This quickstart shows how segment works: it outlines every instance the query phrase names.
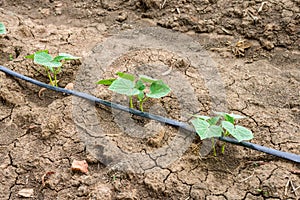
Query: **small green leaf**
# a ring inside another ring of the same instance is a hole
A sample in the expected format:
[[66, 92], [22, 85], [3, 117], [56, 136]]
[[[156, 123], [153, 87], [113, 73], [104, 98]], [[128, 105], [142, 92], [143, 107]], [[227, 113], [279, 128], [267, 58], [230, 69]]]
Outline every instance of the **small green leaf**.
[[38, 52], [34, 54], [34, 63], [39, 64], [45, 66], [50, 69], [50, 71], [54, 72], [53, 68], [60, 67], [63, 65], [59, 62], [55, 61], [54, 62], [52, 56], [47, 53], [43, 51], [42, 52]]
[[63, 60], [71, 60], [80, 59], [80, 57], [76, 57], [72, 55], [65, 53], [59, 53], [59, 55], [54, 58], [53, 61], [59, 62]]
[[6, 34], [6, 30], [5, 26], [1, 21], [0, 23], [0, 34]]
[[32, 59], [34, 59], [34, 54], [30, 54], [30, 55], [25, 56], [25, 58], [30, 59], [34, 60]]
[[172, 90], [161, 80], [157, 80], [159, 81], [155, 81], [151, 84], [150, 89], [150, 93], [146, 96], [153, 98], [160, 98], [165, 96]]
[[228, 114], [227, 113], [224, 115], [224, 119], [229, 122], [233, 124], [234, 124], [234, 120], [236, 120]]
[[63, 60], [71, 60], [80, 59], [81, 57], [74, 56], [70, 54], [64, 53], [59, 53], [58, 57], [59, 56], [62, 56], [66, 58]]
[[206, 121], [210, 119], [211, 117], [206, 116], [202, 115], [190, 115], [196, 118], [198, 118], [202, 119]]
[[135, 79], [135, 76], [131, 74], [120, 72], [115, 73], [121, 78], [126, 79], [132, 81], [136, 80]]
[[216, 115], [223, 116], [227, 113], [224, 112], [221, 112], [213, 111]]
[[228, 113], [226, 114], [235, 119], [242, 119], [247, 117], [243, 116], [231, 113], [232, 114], [228, 114]]
[[220, 112], [214, 111], [214, 113], [221, 116], [228, 115], [233, 118], [236, 119], [241, 119], [246, 117], [239, 115], [233, 113], [229, 114], [230, 113]]
[[223, 128], [231, 134], [233, 131], [234, 133], [234, 125], [230, 122], [226, 121], [222, 121], [221, 124]]
[[234, 124], [234, 121], [237, 119], [242, 119], [246, 117], [239, 115], [231, 113], [232, 114], [227, 113], [223, 113], [224, 119], [227, 121], [232, 122], [230, 123]]
[[216, 117], [209, 118], [207, 121], [210, 125], [216, 125], [220, 118], [220, 116], [216, 116]]
[[111, 79], [106, 79], [100, 80], [96, 83], [98, 84], [107, 85], [105, 86], [109, 86], [117, 79], [113, 78]]
[[140, 92], [135, 86], [134, 82], [127, 79], [122, 78], [118, 78], [110, 85], [109, 90], [116, 92], [120, 94], [125, 94], [123, 95], [131, 96], [138, 95]]
[[144, 75], [139, 75], [140, 79], [145, 82], [152, 83], [156, 81], [158, 80], [156, 79], [152, 79], [154, 78]]
[[194, 126], [197, 133], [200, 137], [202, 140], [208, 138], [218, 137], [222, 136], [223, 130], [220, 126], [212, 125], [210, 125], [207, 121], [199, 119], [195, 119], [191, 121]]
[[235, 123], [233, 122], [237, 119], [242, 119], [246, 117], [239, 115], [231, 113], [231, 114], [223, 112], [213, 112], [216, 114], [220, 116], [223, 116], [225, 120], [231, 122], [233, 124]]
[[44, 52], [48, 54], [48, 50], [40, 50], [38, 51], [37, 51], [33, 54], [25, 56], [25, 58], [32, 59], [33, 60], [34, 59], [34, 55], [38, 53]]
[[143, 91], [140, 90], [140, 93], [137, 95], [138, 99], [140, 102], [143, 101], [144, 97], [145, 96]]
[[222, 121], [222, 127], [227, 131], [235, 138], [240, 142], [244, 140], [250, 140], [254, 137], [253, 136], [252, 132], [248, 129], [242, 126], [237, 125], [235, 126], [231, 123], [227, 121]]
[[238, 139], [238, 141], [246, 140], [250, 140], [253, 139], [253, 135], [252, 131], [242, 126], [236, 125], [235, 128], [236, 126], [236, 130], [237, 136], [234, 138]]
[[146, 87], [141, 80], [139, 80], [137, 81], [135, 86], [138, 90], [143, 91]]

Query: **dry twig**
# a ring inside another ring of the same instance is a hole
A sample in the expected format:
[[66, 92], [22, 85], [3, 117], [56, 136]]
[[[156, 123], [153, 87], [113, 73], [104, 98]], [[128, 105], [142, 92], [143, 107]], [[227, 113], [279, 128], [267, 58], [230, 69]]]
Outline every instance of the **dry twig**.
[[262, 2], [262, 3], [257, 12], [260, 13], [263, 9], [264, 5], [268, 3], [266, 2]]
[[167, 0], [163, 0], [163, 2], [164, 3], [160, 4], [160, 9], [163, 9], [165, 5]]
[[239, 181], [240, 182], [244, 182], [249, 179], [254, 175], [255, 171], [253, 171], [253, 173], [249, 176]]
[[284, 195], [287, 196], [288, 192], [288, 190], [289, 184], [291, 187], [293, 192], [297, 197], [298, 195], [297, 191], [300, 187], [300, 186], [296, 188], [295, 187], [291, 179], [289, 178], [287, 182], [285, 187], [285, 191]]

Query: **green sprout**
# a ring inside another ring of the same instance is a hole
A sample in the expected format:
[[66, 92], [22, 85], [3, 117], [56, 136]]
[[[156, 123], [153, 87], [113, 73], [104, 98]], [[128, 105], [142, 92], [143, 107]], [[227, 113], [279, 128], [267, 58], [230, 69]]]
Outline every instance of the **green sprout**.
[[[142, 112], [143, 112], [143, 103], [149, 99], [150, 98], [160, 98], [166, 96], [171, 90], [168, 85], [167, 85], [161, 80], [154, 79], [150, 77], [145, 75], [139, 75], [138, 79], [134, 75], [121, 72], [117, 72], [118, 78], [104, 79], [97, 82], [97, 84], [100, 84], [105, 85], [110, 87], [108, 89], [117, 93], [122, 94], [129, 96], [130, 100], [130, 108], [133, 108], [133, 96], [137, 96], [137, 99], [139, 103], [139, 107]], [[149, 86], [149, 91], [147, 92], [145, 91], [147, 86]]]
[[0, 23], [0, 34], [6, 34], [6, 30], [5, 26], [1, 21]]
[[44, 66], [44, 68], [46, 72], [49, 79], [51, 85], [58, 87], [57, 74], [61, 72], [63, 63], [63, 61], [70, 60], [80, 59], [80, 57], [76, 57], [69, 54], [63, 53], [59, 53], [59, 55], [53, 58], [52, 56], [48, 54], [48, 50], [42, 50], [38, 51], [33, 54], [26, 56], [25, 58], [31, 59], [35, 62], [34, 63]]
[[[245, 118], [245, 117], [238, 115], [234, 114], [230, 114], [222, 112], [216, 112], [217, 116], [213, 117], [204, 116], [198, 115], [192, 115], [196, 118], [191, 121], [198, 135], [200, 136], [201, 140], [205, 139], [210, 138], [212, 139], [213, 149], [214, 155], [216, 156], [215, 142], [214, 139], [216, 137], [222, 137], [220, 136], [226, 137], [231, 136], [238, 140], [240, 142], [246, 140], [250, 140], [254, 137], [251, 131], [243, 126], [235, 125], [235, 120]], [[222, 147], [222, 154], [224, 154], [225, 150], [225, 144], [223, 144]]]
[[13, 59], [13, 55], [11, 54], [9, 54], [9, 60], [12, 61]]

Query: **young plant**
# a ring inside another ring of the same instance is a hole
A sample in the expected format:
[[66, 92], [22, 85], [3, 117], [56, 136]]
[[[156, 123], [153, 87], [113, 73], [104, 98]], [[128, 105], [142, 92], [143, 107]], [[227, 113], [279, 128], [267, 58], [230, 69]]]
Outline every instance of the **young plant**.
[[61, 72], [63, 63], [63, 61], [70, 60], [80, 59], [80, 57], [76, 57], [69, 54], [63, 53], [59, 53], [59, 55], [53, 58], [52, 56], [48, 54], [48, 50], [41, 50], [39, 51], [38, 51], [33, 54], [27, 56], [24, 58], [32, 59], [34, 62], [35, 63], [43, 66], [46, 72], [49, 79], [51, 85], [56, 87], [58, 86], [57, 83], [58, 83], [57, 78], [57, 74]]
[[[254, 137], [251, 131], [243, 126], [235, 125], [235, 120], [245, 118], [242, 116], [234, 114], [230, 114], [222, 112], [216, 112], [217, 116], [213, 117], [195, 115], [193, 116], [197, 118], [191, 121], [198, 135], [200, 136], [201, 140], [208, 138], [211, 138], [212, 140], [214, 154], [216, 157], [216, 153], [214, 137], [219, 137], [223, 136], [224, 137], [231, 136], [238, 140], [240, 142], [244, 140], [250, 140]], [[225, 149], [225, 144], [223, 144], [222, 147], [222, 154], [224, 153]]]
[[[171, 90], [168, 85], [167, 85], [161, 80], [154, 79], [148, 76], [143, 75], [139, 75], [138, 79], [134, 75], [120, 72], [117, 72], [118, 78], [106, 79], [101, 80], [96, 83], [99, 84], [105, 85], [110, 87], [108, 89], [117, 93], [122, 94], [129, 96], [130, 100], [130, 108], [133, 108], [133, 96], [136, 96], [139, 103], [140, 110], [143, 112], [143, 103], [150, 98], [160, 98], [166, 96]], [[148, 92], [146, 89], [148, 85], [149, 87]]]
[[0, 23], [0, 34], [6, 34], [6, 30], [5, 26], [1, 21]]

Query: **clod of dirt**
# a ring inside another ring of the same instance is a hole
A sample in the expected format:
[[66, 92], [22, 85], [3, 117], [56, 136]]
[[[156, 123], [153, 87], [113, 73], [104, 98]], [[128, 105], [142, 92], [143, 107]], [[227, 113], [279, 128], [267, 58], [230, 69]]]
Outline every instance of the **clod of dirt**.
[[51, 115], [47, 121], [43, 123], [42, 127], [42, 131], [41, 135], [43, 139], [46, 139], [51, 135], [55, 133], [57, 133], [57, 132], [59, 128], [60, 121], [55, 116]]
[[18, 194], [21, 198], [22, 197], [28, 198], [33, 197], [34, 191], [34, 189], [30, 188], [26, 188], [28, 189], [23, 189], [18, 192]]
[[139, 0], [139, 4], [141, 8], [142, 6], [142, 8], [148, 10], [146, 9], [151, 9], [151, 8], [155, 9], [160, 7], [160, 5], [161, 1], [159, 0]]
[[[1, 87], [0, 90], [0, 99], [8, 104], [15, 105], [21, 105], [25, 103], [25, 99], [21, 96], [15, 91], [12, 91], [7, 88], [3, 87]], [[3, 78], [1, 77], [0, 84], [2, 86], [9, 84], [11, 83], [5, 83], [5, 78], [1, 79]]]
[[130, 191], [126, 191], [119, 194], [116, 198], [116, 199], [121, 200], [126, 200], [124, 199], [129, 200], [137, 200], [139, 199], [137, 193], [136, 189], [134, 189]]
[[84, 174], [88, 173], [88, 165], [86, 161], [85, 160], [81, 161], [74, 160], [72, 163], [71, 170], [77, 172], [75, 171], [79, 172], [86, 173]]
[[144, 179], [144, 184], [152, 190], [156, 192], [157, 193], [161, 192], [165, 190], [165, 184], [163, 183], [169, 175], [170, 173], [170, 171], [166, 169], [164, 169], [159, 172], [161, 173], [147, 173], [146, 177]]
[[14, 123], [4, 124], [6, 123], [0, 123], [0, 131], [1, 129], [0, 136], [0, 145], [7, 145], [11, 143], [23, 134], [24, 134], [24, 131], [22, 129], [18, 128], [18, 126]]
[[238, 41], [232, 49], [233, 54], [238, 57], [243, 56], [245, 56], [245, 50], [251, 48], [252, 46], [253, 45], [249, 42], [244, 40], [239, 40], [241, 41]]
[[72, 83], [68, 83], [64, 88], [69, 90], [73, 90], [74, 88], [74, 84]]
[[86, 161], [91, 164], [99, 163], [99, 161], [95, 156], [95, 155], [90, 154], [92, 153], [87, 153], [86, 157]]
[[122, 22], [126, 20], [128, 16], [129, 15], [125, 12], [121, 12], [123, 13], [120, 13], [116, 20], [119, 22]]
[[268, 49], [266, 50], [271, 50], [275, 47], [274, 43], [267, 40], [262, 39], [260, 42], [263, 48]]
[[42, 176], [42, 185], [45, 186], [46, 182], [52, 174], [55, 174], [55, 172], [51, 171], [47, 172]]
[[162, 125], [156, 122], [152, 122], [152, 121], [145, 126], [150, 133], [152, 132], [157, 133], [152, 137], [149, 138], [147, 142], [150, 146], [155, 147], [157, 148], [162, 146], [164, 137], [165, 137], [165, 131], [166, 131]]
[[92, 200], [92, 198], [97, 199], [112, 199], [112, 190], [106, 185], [100, 184], [96, 184], [95, 187], [94, 191], [91, 192], [89, 196], [90, 196]]

